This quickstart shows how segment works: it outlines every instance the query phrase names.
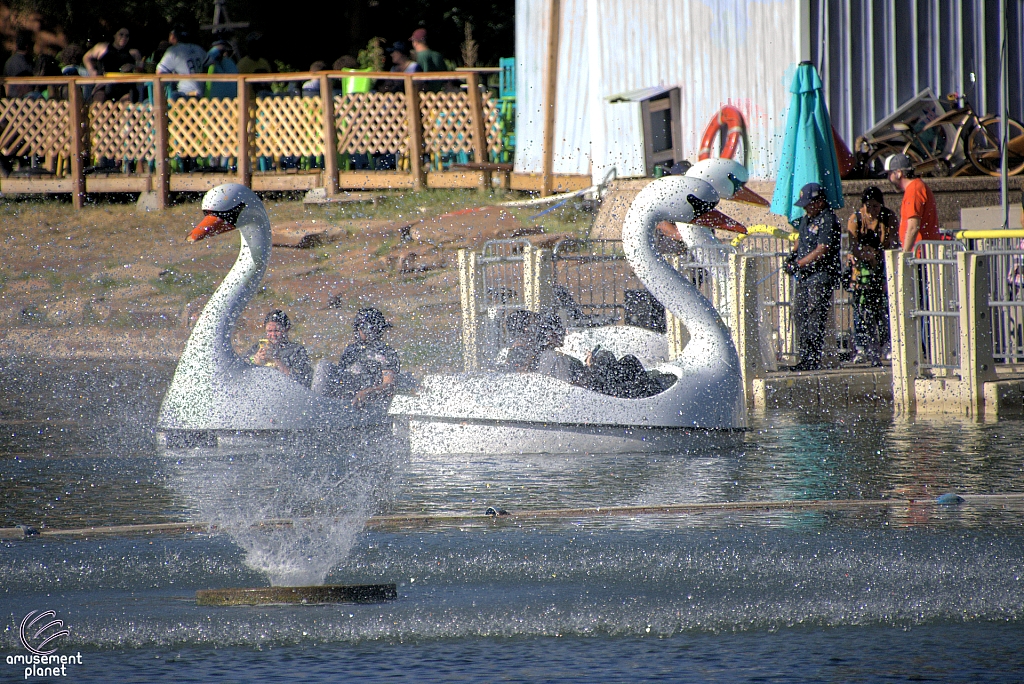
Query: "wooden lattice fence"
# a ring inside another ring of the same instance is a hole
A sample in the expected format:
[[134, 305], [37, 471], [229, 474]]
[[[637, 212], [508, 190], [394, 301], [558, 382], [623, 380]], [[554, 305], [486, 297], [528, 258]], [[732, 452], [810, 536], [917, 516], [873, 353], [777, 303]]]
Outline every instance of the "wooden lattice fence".
[[334, 97], [335, 120], [337, 124], [339, 152], [353, 154], [394, 154], [408, 156], [408, 118], [406, 110], [406, 98], [404, 93], [360, 93]]
[[131, 159], [152, 162], [156, 157], [155, 132], [152, 106], [147, 103], [107, 102], [92, 104], [89, 108], [90, 155], [95, 159], [102, 158], [117, 160]]
[[168, 124], [169, 156], [196, 157], [226, 157], [236, 155], [238, 143], [238, 107], [237, 98], [180, 98], [168, 104]]
[[[314, 155], [322, 154], [324, 146], [321, 100], [317, 98], [289, 96], [283, 97], [265, 97], [256, 99], [253, 116], [255, 136], [255, 154], [267, 157]], [[237, 127], [235, 135], [237, 140]]]
[[[359, 77], [390, 85], [387, 92], [259, 97], [271, 84], [318, 80], [323, 94], [348, 83], [350, 71], [316, 73], [203, 75], [199, 79], [235, 84], [237, 98], [170, 98], [174, 75], [132, 74], [102, 77], [0, 77], [0, 85], [17, 87], [13, 92], [31, 92], [26, 98], [0, 98], [0, 163], [10, 174], [0, 178], [0, 193], [70, 193], [75, 207], [83, 206], [86, 192], [153, 192], [157, 207], [166, 206], [171, 191], [203, 191], [230, 178], [259, 190], [323, 190], [330, 196], [340, 191], [367, 188], [485, 187], [497, 181], [502, 187], [516, 187], [517, 177], [507, 165], [496, 164], [504, 150], [498, 102], [481, 83], [479, 72], [443, 72], [424, 74], [360, 73]], [[149, 95], [145, 102], [89, 102], [85, 94], [114, 82], [146, 86], [127, 90]], [[519, 189], [536, 189], [541, 183], [531, 174], [518, 174]], [[369, 170], [344, 155], [372, 155]], [[574, 190], [588, 179], [575, 176], [566, 181]], [[428, 83], [441, 81], [447, 89], [435, 93]], [[450, 91], [449, 84], [463, 82], [465, 89]], [[338, 154], [324, 152], [335, 145]]]
[[58, 158], [69, 154], [70, 138], [69, 109], [67, 101], [46, 100], [39, 98], [0, 98], [0, 154], [7, 156], [24, 156], [31, 155], [45, 158], [47, 167], [53, 170]]

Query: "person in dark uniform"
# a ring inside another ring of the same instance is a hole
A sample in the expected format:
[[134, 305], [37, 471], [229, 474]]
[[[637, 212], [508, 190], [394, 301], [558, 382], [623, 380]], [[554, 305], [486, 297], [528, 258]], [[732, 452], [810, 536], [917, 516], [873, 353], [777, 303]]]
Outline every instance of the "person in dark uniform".
[[803, 208], [805, 212], [797, 227], [799, 235], [797, 247], [784, 264], [785, 270], [796, 279], [793, 307], [798, 336], [799, 363], [790, 369], [796, 371], [820, 369], [828, 316], [831, 310], [832, 297], [840, 276], [840, 252], [841, 230], [839, 222], [828, 201], [823, 187], [817, 183], [808, 183], [802, 188], [795, 206]]
[[334, 371], [334, 377], [341, 397], [357, 408], [386, 410], [396, 390], [400, 368], [400, 360], [397, 352], [383, 341], [384, 332], [392, 327], [379, 310], [369, 307], [359, 309], [353, 323], [355, 341], [344, 350]]
[[276, 308], [268, 313], [264, 321], [265, 338], [252, 346], [245, 356], [246, 360], [253, 365], [273, 367], [308, 388], [312, 380], [312, 369], [307, 351], [303, 345], [289, 341], [288, 337], [291, 326], [288, 315]]

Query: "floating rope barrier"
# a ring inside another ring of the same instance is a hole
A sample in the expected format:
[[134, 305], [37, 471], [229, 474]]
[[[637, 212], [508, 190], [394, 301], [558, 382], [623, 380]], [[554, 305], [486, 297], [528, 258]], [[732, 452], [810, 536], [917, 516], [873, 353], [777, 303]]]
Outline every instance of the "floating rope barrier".
[[[369, 518], [365, 525], [368, 529], [394, 529], [492, 522], [496, 520], [513, 521], [699, 514], [710, 512], [829, 510], [855, 510], [920, 506], [950, 507], [960, 505], [983, 506], [999, 506], [1009, 504], [1024, 504], [1024, 493], [1004, 493], [987, 495], [947, 494], [931, 499], [874, 499], [751, 501], [656, 505], [595, 507], [527, 510], [510, 512], [501, 508], [489, 507], [485, 513], [463, 513], [412, 515], [380, 515]], [[47, 528], [36, 529], [26, 525], [0, 529], [0, 539], [84, 537], [169, 533], [217, 533], [221, 528], [211, 522], [173, 522], [167, 523], [99, 526], [71, 529]], [[291, 519], [270, 519], [254, 523], [251, 527], [292, 527], [296, 521]]]

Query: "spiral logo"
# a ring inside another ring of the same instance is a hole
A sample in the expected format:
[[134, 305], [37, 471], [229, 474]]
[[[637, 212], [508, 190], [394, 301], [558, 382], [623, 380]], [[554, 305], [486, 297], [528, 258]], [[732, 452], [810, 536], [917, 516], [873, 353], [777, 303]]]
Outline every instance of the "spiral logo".
[[21, 644], [32, 654], [42, 656], [56, 652], [56, 647], [46, 650], [54, 640], [70, 635], [69, 629], [64, 628], [63, 620], [57, 619], [55, 611], [49, 610], [44, 612], [32, 611], [25, 616], [20, 625], [19, 634]]

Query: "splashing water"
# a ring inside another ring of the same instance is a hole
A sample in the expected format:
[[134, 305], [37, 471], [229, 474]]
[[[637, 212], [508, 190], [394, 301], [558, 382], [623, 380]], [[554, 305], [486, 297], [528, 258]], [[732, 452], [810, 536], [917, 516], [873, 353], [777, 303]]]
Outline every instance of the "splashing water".
[[322, 585], [329, 572], [348, 556], [368, 517], [373, 513], [389, 474], [393, 451], [381, 442], [355, 449], [321, 444], [274, 445], [235, 450], [199, 448], [173, 454], [168, 472], [169, 485], [190, 503], [197, 519], [211, 523], [246, 551], [245, 565], [266, 574], [273, 586]]

